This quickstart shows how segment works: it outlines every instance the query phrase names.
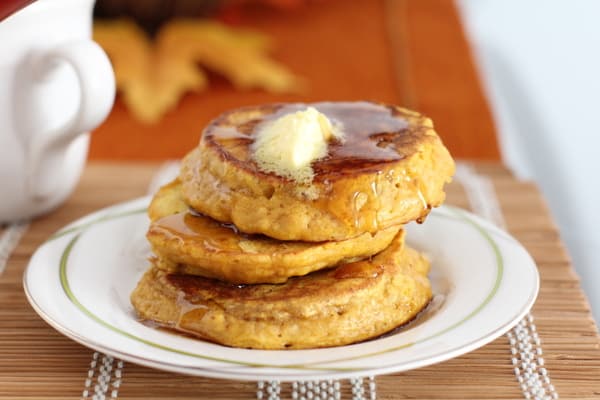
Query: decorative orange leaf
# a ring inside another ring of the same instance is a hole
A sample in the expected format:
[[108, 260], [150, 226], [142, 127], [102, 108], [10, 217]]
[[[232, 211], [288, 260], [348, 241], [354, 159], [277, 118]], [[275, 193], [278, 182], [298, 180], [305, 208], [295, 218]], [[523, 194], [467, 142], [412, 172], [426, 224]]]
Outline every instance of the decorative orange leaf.
[[122, 93], [126, 104], [137, 118], [146, 123], [156, 122], [168, 111], [176, 106], [183, 95], [189, 91], [201, 91], [207, 87], [207, 76], [198, 66], [199, 64], [218, 72], [229, 78], [235, 87], [242, 90], [257, 88], [276, 93], [293, 92], [303, 89], [302, 81], [278, 63], [268, 58], [267, 54], [272, 47], [272, 42], [267, 36], [253, 31], [229, 27], [212, 21], [182, 19], [170, 21], [160, 29], [153, 43], [136, 24], [128, 20], [118, 20], [107, 22], [96, 22], [94, 29], [94, 38], [107, 52], [113, 62], [118, 87]]

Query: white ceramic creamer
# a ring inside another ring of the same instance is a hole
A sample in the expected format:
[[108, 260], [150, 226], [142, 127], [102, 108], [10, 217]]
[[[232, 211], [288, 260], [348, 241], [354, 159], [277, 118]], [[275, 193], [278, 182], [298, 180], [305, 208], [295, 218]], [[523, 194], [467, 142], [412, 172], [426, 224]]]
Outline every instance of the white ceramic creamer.
[[91, 38], [94, 0], [38, 0], [0, 22], [0, 222], [20, 220], [42, 214], [59, 205], [74, 189], [85, 163], [89, 140], [88, 132], [103, 121], [111, 109], [115, 94], [115, 83], [113, 70], [105, 53]]

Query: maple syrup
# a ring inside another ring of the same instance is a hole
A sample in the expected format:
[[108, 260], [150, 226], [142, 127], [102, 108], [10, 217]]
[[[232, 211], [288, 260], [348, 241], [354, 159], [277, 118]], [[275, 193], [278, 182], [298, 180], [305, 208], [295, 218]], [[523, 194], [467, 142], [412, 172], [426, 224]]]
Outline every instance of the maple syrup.
[[230, 248], [238, 248], [238, 238], [243, 238], [247, 239], [255, 235], [241, 234], [235, 225], [228, 223], [221, 223], [211, 219], [198, 213], [184, 212], [164, 217], [154, 222], [150, 230], [155, 229], [160, 230], [166, 234], [168, 240], [184, 240], [194, 245], [201, 246], [210, 251], [214, 252], [223, 251]]
[[[343, 221], [348, 221], [358, 231], [375, 232], [383, 227], [406, 222], [402, 220], [394, 220], [396, 214], [389, 209], [404, 205], [390, 206], [394, 188], [404, 193], [412, 193], [407, 201], [417, 202], [423, 211], [420, 220], [424, 219], [430, 208], [426, 192], [405, 166], [396, 163], [411, 156], [417, 151], [429, 127], [425, 124], [408, 122], [416, 119], [415, 114], [396, 107], [360, 101], [356, 102], [323, 102], [307, 104], [299, 103], [266, 105], [259, 108], [247, 107], [223, 114], [208, 125], [202, 138], [203, 146], [214, 147], [223, 159], [227, 159], [229, 164], [270, 180], [276, 185], [278, 180], [285, 184], [290, 179], [262, 171], [252, 159], [251, 148], [255, 136], [265, 124], [269, 124], [285, 115], [303, 110], [310, 105], [322, 113], [343, 132], [343, 139], [333, 139], [329, 142], [326, 156], [314, 161], [311, 165], [314, 175], [312, 182], [306, 185], [298, 184], [298, 194], [309, 193], [305, 198], [313, 207], [320, 208]], [[370, 188], [364, 186], [349, 195], [340, 196], [336, 190], [336, 183], [344, 179], [347, 183], [357, 176], [370, 176]]]
[[[363, 169], [377, 168], [382, 163], [396, 161], [410, 155], [402, 151], [409, 151], [422, 131], [410, 127], [406, 118], [402, 115], [402, 111], [394, 107], [365, 102], [321, 102], [310, 104], [334, 123], [339, 125], [346, 135], [343, 141], [333, 140], [328, 147], [328, 156], [313, 163], [316, 179], [321, 181], [332, 175], [350, 173]], [[223, 120], [219, 118], [211, 123], [205, 131], [204, 140], [217, 142], [235, 139], [249, 145], [253, 141], [253, 137], [263, 124], [271, 122], [287, 114], [305, 109], [307, 104], [294, 103], [290, 104], [278, 104], [267, 106], [267, 113], [242, 122], [233, 127], [223, 124]]]
[[333, 273], [333, 277], [336, 279], [351, 279], [355, 278], [360, 279], [376, 278], [380, 275], [385, 271], [385, 267], [382, 265], [374, 265], [368, 262], [359, 261], [359, 262], [350, 263], [337, 267]]

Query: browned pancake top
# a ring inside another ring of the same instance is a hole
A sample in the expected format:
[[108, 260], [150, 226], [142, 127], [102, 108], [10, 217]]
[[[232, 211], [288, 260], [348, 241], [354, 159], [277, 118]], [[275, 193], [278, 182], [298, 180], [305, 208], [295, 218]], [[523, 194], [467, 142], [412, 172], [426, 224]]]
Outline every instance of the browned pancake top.
[[[334, 269], [315, 272], [307, 276], [290, 278], [286, 283], [277, 285], [269, 284], [239, 285], [217, 280], [196, 276], [175, 273], [167, 275], [168, 281], [184, 294], [188, 302], [195, 303], [198, 299], [217, 298], [230, 300], [268, 302], [279, 301], [290, 301], [300, 298], [304, 299], [310, 296], [321, 296], [325, 299], [329, 296], [339, 295], [340, 292], [352, 292], [370, 285], [374, 285], [378, 278], [384, 273], [393, 274], [399, 268], [395, 265], [369, 260], [365, 260], [342, 265]], [[344, 285], [341, 280], [348, 280]]]
[[428, 127], [423, 124], [426, 118], [412, 112], [397, 107], [367, 102], [321, 102], [309, 104], [298, 103], [286, 104], [275, 104], [237, 109], [224, 113], [209, 124], [203, 134], [203, 145], [214, 149], [220, 153], [222, 157], [242, 168], [255, 174], [275, 175], [262, 172], [251, 158], [250, 148], [256, 134], [262, 126], [287, 114], [302, 110], [309, 106], [314, 107], [330, 119], [340, 124], [345, 136], [343, 143], [335, 140], [328, 144], [328, 156], [312, 163], [316, 181], [333, 180], [336, 176], [378, 172], [382, 165], [398, 161], [410, 156], [417, 150], [417, 146], [427, 138]]

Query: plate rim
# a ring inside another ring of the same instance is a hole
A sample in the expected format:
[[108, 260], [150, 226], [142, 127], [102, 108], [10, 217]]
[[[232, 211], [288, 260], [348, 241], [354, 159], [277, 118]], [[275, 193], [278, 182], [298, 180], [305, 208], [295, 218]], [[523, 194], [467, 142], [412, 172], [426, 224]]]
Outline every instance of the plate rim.
[[[23, 275], [23, 286], [28, 301], [39, 316], [58, 332], [83, 345], [127, 361], [163, 370], [191, 375], [243, 380], [257, 380], [268, 379], [264, 374], [253, 372], [262, 369], [290, 370], [296, 373], [284, 374], [279, 371], [275, 374], [269, 374], [270, 379], [274, 376], [281, 381], [331, 378], [346, 378], [410, 370], [444, 361], [469, 352], [490, 342], [505, 333], [513, 327], [526, 315], [533, 305], [539, 292], [540, 281], [537, 266], [525, 248], [509, 234], [487, 221], [465, 210], [454, 206], [444, 205], [441, 209], [447, 209], [480, 232], [493, 248], [496, 257], [501, 259], [496, 263], [502, 264], [500, 247], [491, 236], [495, 233], [500, 233], [522, 249], [531, 260], [534, 284], [530, 289], [529, 295], [519, 311], [506, 323], [468, 343], [430, 355], [404, 362], [369, 368], [351, 367], [318, 368], [310, 365], [331, 363], [375, 356], [384, 353], [390, 353], [446, 333], [473, 317], [493, 299], [501, 282], [497, 282], [478, 307], [469, 313], [466, 317], [435, 334], [429, 335], [424, 339], [410, 343], [406, 346], [396, 346], [384, 350], [345, 359], [328, 360], [302, 365], [262, 365], [208, 357], [201, 357], [207, 360], [221, 362], [225, 364], [221, 366], [192, 366], [163, 361], [117, 350], [66, 327], [59, 321], [49, 315], [35, 299], [28, 285], [31, 264], [31, 259]], [[42, 247], [53, 240], [71, 233], [74, 234], [61, 253], [60, 261], [61, 265], [66, 251], [71, 248], [88, 227], [100, 222], [141, 213], [147, 207], [133, 207], [139, 204], [147, 204], [150, 197], [147, 196], [107, 207], [81, 217], [57, 231], [37, 248], [33, 255]], [[169, 348], [144, 340], [111, 325], [87, 310], [81, 303], [76, 304], [63, 286], [63, 294], [78, 310], [104, 327], [129, 338], [166, 351], [175, 351], [186, 356], [198, 357], [179, 350]], [[227, 366], [237, 368], [250, 368], [250, 372], [225, 370]], [[62, 265], [58, 269], [61, 285], [63, 284]], [[110, 212], [115, 209], [124, 210], [111, 215]], [[296, 371], [308, 371], [308, 374], [300, 374]]]

